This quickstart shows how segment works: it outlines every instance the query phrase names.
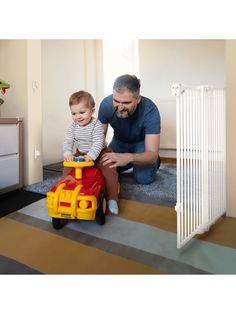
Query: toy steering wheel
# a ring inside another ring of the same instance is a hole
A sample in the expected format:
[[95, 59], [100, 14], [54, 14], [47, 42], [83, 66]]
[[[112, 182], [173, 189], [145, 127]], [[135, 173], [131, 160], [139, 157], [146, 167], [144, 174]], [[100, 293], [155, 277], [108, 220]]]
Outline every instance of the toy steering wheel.
[[83, 159], [83, 158], [76, 157], [73, 159], [75, 160], [70, 162], [64, 161], [63, 164], [66, 167], [71, 167], [75, 168], [75, 178], [77, 179], [81, 179], [82, 177], [82, 168], [87, 167], [95, 166], [93, 161], [88, 162]]

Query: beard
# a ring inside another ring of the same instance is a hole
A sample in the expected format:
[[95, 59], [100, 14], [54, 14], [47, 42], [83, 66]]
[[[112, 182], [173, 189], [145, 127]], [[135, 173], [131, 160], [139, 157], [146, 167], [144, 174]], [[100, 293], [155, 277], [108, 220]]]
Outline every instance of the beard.
[[130, 117], [135, 111], [137, 107], [136, 105], [132, 110], [133, 111], [124, 110], [120, 111], [116, 110], [116, 115], [117, 117], [122, 119]]
[[118, 111], [116, 111], [116, 115], [118, 118], [122, 118], [123, 119], [128, 117], [129, 116], [129, 112], [126, 110], [124, 110], [120, 112]]

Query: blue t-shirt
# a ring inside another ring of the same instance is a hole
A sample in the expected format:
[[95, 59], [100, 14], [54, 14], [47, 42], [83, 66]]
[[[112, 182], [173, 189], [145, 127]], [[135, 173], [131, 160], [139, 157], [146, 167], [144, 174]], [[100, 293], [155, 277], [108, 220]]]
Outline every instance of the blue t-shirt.
[[130, 116], [126, 118], [118, 118], [115, 112], [113, 105], [113, 95], [108, 96], [101, 102], [98, 115], [98, 119], [104, 124], [110, 124], [114, 131], [114, 137], [118, 140], [127, 143], [133, 143], [145, 140], [145, 134], [160, 134], [161, 124], [159, 111], [156, 105], [149, 99], [145, 97], [141, 96], [141, 100], [136, 109], [134, 113]]

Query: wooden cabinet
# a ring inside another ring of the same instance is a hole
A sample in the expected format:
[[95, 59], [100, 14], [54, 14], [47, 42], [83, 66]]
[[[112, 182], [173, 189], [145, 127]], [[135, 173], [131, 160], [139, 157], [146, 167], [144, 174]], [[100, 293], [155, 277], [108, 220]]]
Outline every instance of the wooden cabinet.
[[23, 151], [22, 138], [23, 118], [0, 118], [0, 194], [13, 190], [23, 187]]

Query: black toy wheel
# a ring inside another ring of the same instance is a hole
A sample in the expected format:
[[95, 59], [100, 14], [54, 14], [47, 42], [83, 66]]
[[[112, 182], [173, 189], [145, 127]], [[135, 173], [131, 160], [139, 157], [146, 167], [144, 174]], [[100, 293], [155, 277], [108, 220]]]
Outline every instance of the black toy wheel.
[[57, 230], [62, 228], [66, 223], [67, 222], [63, 219], [57, 218], [52, 218], [52, 224], [55, 230], [56, 228]]
[[96, 220], [99, 225], [104, 225], [105, 223], [105, 210], [106, 208], [104, 192], [102, 190], [99, 196], [97, 209], [96, 214]]

